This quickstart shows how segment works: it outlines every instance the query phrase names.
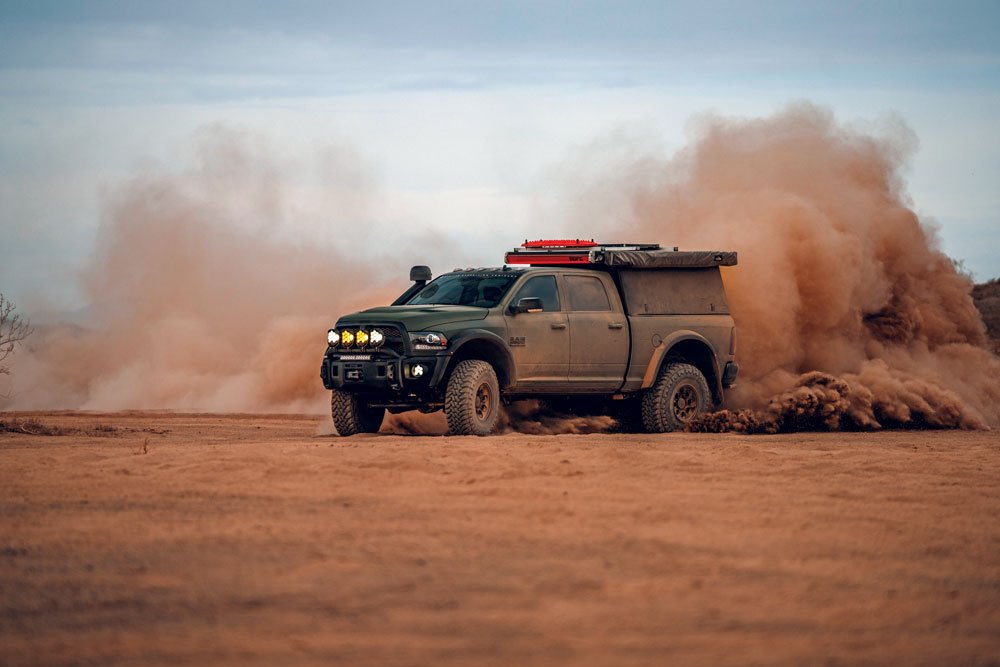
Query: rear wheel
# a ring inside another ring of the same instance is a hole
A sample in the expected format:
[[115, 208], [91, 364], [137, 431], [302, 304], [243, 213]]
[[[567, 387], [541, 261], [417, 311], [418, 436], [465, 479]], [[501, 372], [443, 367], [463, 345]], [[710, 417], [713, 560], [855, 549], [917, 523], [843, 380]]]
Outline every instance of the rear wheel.
[[445, 396], [445, 411], [450, 433], [457, 435], [470, 435], [485, 436], [493, 431], [499, 414], [500, 398], [499, 386], [495, 371], [488, 362], [473, 359], [460, 362], [455, 368], [448, 381]]
[[385, 413], [385, 409], [371, 407], [362, 399], [355, 394], [333, 389], [331, 399], [331, 412], [334, 425], [339, 435], [348, 436], [360, 433], [374, 433], [378, 431], [383, 421]]
[[665, 366], [656, 382], [642, 398], [642, 420], [644, 428], [650, 432], [667, 432], [684, 429], [689, 422], [698, 414], [706, 412], [711, 404], [711, 394], [704, 376], [695, 366], [685, 363], [671, 362]]

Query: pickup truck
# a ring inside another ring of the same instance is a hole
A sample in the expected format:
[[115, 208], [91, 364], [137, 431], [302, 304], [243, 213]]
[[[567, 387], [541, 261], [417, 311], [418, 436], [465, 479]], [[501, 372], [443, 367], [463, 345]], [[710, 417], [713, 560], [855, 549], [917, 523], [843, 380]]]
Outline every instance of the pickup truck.
[[600, 245], [589, 240], [530, 241], [506, 254], [504, 267], [455, 270], [432, 279], [428, 266], [415, 266], [411, 271], [412, 286], [392, 304], [345, 315], [329, 331], [320, 373], [325, 388], [331, 391], [331, 414], [340, 436], [378, 431], [387, 412], [444, 410], [451, 434], [484, 436], [494, 431], [502, 403], [528, 398], [542, 398], [604, 411], [616, 417], [623, 430], [666, 432], [683, 428], [695, 415], [719, 407], [737, 375], [735, 326], [727, 305], [720, 267], [736, 266], [736, 252], [666, 250], [655, 244]]

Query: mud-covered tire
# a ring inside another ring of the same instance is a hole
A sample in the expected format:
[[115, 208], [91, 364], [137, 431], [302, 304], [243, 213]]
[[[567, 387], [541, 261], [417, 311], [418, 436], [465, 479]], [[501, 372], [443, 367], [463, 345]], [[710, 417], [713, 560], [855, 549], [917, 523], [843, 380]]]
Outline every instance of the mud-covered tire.
[[492, 432], [498, 419], [500, 407], [500, 392], [496, 374], [492, 366], [485, 361], [472, 359], [459, 362], [449, 378], [445, 394], [445, 411], [450, 433], [456, 435], [469, 435], [486, 436]]
[[657, 433], [683, 430], [695, 415], [708, 411], [712, 404], [711, 393], [705, 377], [695, 366], [685, 363], [672, 362], [666, 364], [656, 382], [645, 394], [642, 399], [642, 422], [646, 431]]
[[376, 433], [381, 428], [385, 413], [385, 409], [370, 407], [356, 395], [333, 388], [331, 398], [331, 412], [334, 425], [339, 435], [348, 436], [360, 433]]

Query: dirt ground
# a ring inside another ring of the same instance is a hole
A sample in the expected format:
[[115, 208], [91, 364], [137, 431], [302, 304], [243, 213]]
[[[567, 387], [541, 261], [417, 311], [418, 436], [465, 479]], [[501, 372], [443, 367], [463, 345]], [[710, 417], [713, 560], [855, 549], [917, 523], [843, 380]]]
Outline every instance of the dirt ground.
[[141, 414], [6, 414], [1, 419], [33, 419], [63, 435], [0, 434], [0, 665], [751, 665], [1000, 665], [1000, 434], [989, 432], [908, 432], [756, 436], [674, 434], [662, 436], [575, 435], [472, 438], [328, 435], [325, 420], [303, 416]]

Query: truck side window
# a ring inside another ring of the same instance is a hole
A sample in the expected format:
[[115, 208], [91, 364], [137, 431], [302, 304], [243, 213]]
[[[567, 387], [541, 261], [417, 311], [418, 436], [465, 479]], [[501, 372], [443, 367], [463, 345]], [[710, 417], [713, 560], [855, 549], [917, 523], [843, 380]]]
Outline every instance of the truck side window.
[[573, 311], [608, 311], [612, 310], [606, 290], [601, 280], [595, 277], [587, 276], [563, 276], [569, 303], [569, 309]]
[[556, 283], [555, 276], [537, 276], [529, 279], [518, 291], [511, 302], [516, 305], [521, 298], [535, 297], [541, 299], [544, 311], [560, 311], [560, 305]]

